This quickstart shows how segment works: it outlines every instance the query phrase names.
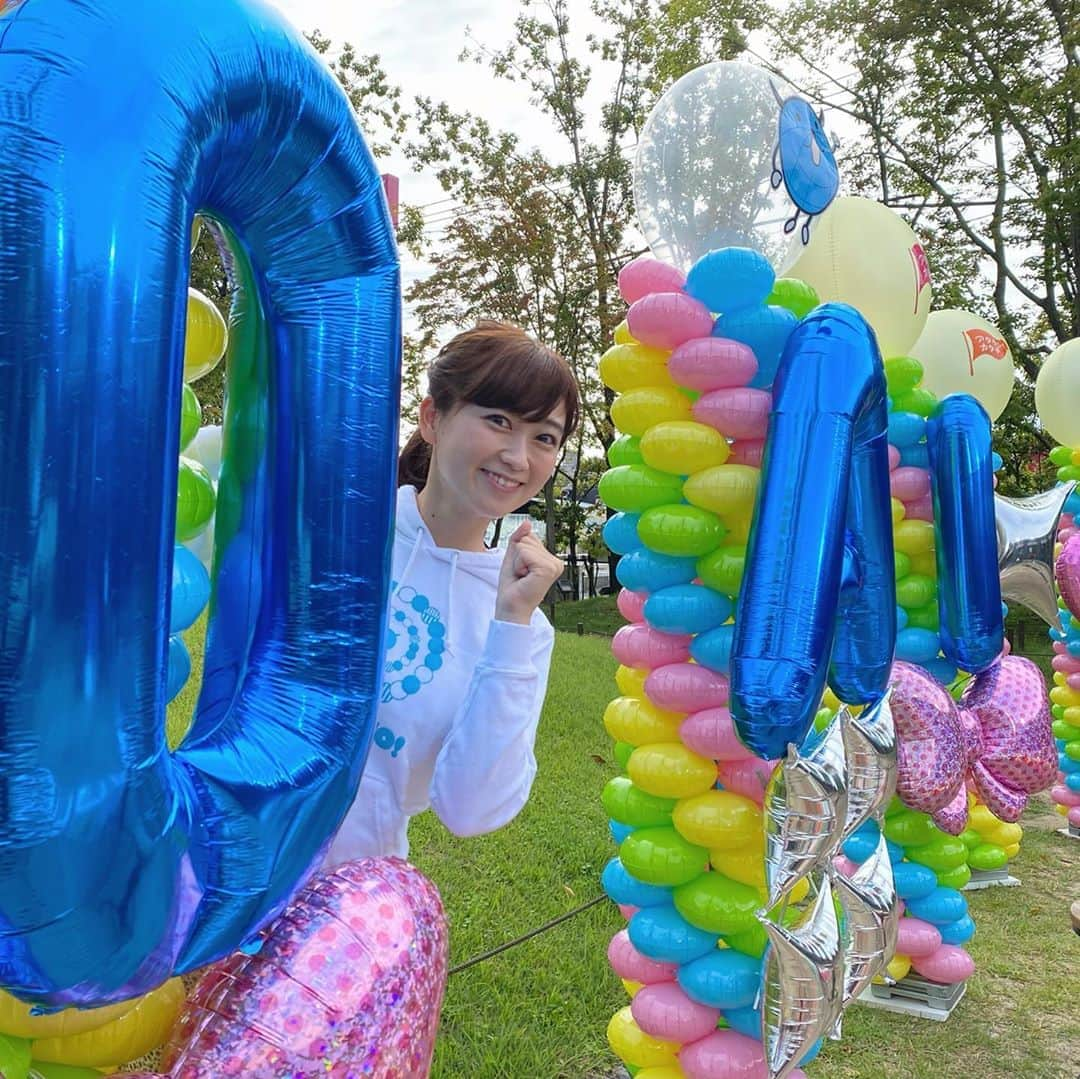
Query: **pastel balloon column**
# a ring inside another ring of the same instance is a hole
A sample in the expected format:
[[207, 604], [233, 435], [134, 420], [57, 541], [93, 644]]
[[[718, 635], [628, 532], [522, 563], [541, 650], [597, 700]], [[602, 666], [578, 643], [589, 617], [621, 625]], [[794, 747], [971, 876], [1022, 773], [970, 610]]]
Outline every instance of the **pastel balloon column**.
[[602, 796], [620, 852], [604, 871], [604, 886], [630, 920], [608, 949], [611, 962], [633, 998], [613, 1019], [607, 1032], [615, 1053], [642, 1076], [724, 1077], [764, 1066], [760, 1013], [755, 1010], [766, 938], [754, 915], [764, 899], [765, 874], [762, 799], [773, 765], [753, 755], [738, 738], [728, 706], [734, 608], [739, 592], [771, 400], [768, 385], [796, 316], [780, 303], [766, 303], [775, 285], [785, 291], [764, 259], [745, 249], [723, 249], [703, 257], [687, 276], [654, 259], [639, 259], [622, 270], [619, 288], [631, 307], [613, 348], [601, 358], [600, 376], [617, 394], [611, 414], [620, 435], [608, 453], [612, 467], [600, 483], [601, 498], [617, 512], [604, 529], [606, 542], [619, 553], [620, 609], [629, 622], [613, 639], [621, 696], [610, 703], [604, 719], [627, 773], [610, 782]]

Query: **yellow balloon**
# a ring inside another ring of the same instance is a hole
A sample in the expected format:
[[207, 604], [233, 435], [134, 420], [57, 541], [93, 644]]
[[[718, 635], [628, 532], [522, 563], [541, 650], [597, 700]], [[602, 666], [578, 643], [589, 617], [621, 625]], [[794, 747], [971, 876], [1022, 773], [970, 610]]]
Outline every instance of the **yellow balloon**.
[[1056, 686], [1049, 692], [1049, 698], [1053, 704], [1062, 706], [1066, 708], [1080, 706], [1080, 692], [1072, 689], [1067, 686]]
[[643, 983], [625, 979], [621, 979], [622, 984], [629, 997], [632, 999], [636, 994], [643, 987]]
[[969, 809], [969, 827], [984, 837], [998, 827], [1001, 822], [992, 813], [986, 805], [976, 804]]
[[616, 327], [613, 335], [615, 344], [631, 344], [638, 343], [630, 331], [628, 325], [627, 320], [624, 318]]
[[681, 835], [691, 843], [711, 849], [741, 848], [753, 842], [755, 838], [763, 834], [762, 810], [752, 801], [740, 795], [720, 790], [710, 790], [702, 794], [683, 799], [674, 808], [672, 822]]
[[917, 519], [904, 520], [897, 524], [894, 528], [894, 545], [896, 549], [911, 556], [916, 556], [934, 550], [934, 528], [933, 523]]
[[111, 1062], [126, 1062], [141, 1057], [163, 1043], [178, 1019], [185, 1000], [185, 992], [181, 978], [173, 978], [149, 993], [137, 999], [126, 1013], [101, 1027], [65, 1037], [40, 1038], [31, 1043], [32, 1058], [45, 1062], [85, 1067], [102, 1067]]
[[615, 680], [620, 691], [624, 696], [641, 698], [645, 696], [644, 686], [645, 680], [651, 672], [646, 669], [631, 668], [620, 664], [616, 671]]
[[724, 875], [738, 882], [764, 891], [766, 884], [764, 852], [764, 836], [759, 843], [740, 849], [720, 849], [710, 850], [709, 854], [711, 866]]
[[691, 475], [724, 463], [730, 455], [730, 448], [725, 438], [716, 429], [692, 420], [662, 422], [650, 428], [640, 438], [640, 449], [645, 463], [656, 469], [677, 475]]
[[673, 387], [652, 386], [635, 389], [620, 395], [613, 403], [610, 410], [613, 423], [620, 432], [635, 436], [642, 436], [648, 428], [655, 424], [673, 420], [691, 420], [691, 403], [685, 395]]
[[613, 699], [605, 710], [603, 721], [608, 734], [615, 740], [629, 743], [635, 747], [655, 743], [671, 743], [679, 740], [679, 728], [684, 718], [683, 714], [668, 712], [658, 708], [646, 699], [625, 696]]
[[612, 1050], [624, 1063], [640, 1068], [672, 1065], [677, 1063], [677, 1053], [681, 1045], [651, 1037], [641, 1030], [634, 1019], [630, 1007], [626, 1006], [614, 1015], [608, 1024], [607, 1037]]
[[686, 1074], [678, 1064], [653, 1067], [642, 1069], [637, 1072], [635, 1079], [686, 1079]]
[[940, 399], [952, 393], [966, 393], [979, 400], [993, 421], [1003, 412], [1012, 394], [1015, 372], [1012, 354], [1005, 340], [994, 325], [977, 315], [959, 309], [947, 309], [930, 313], [922, 333], [910, 350], [910, 355], [918, 360], [923, 366], [922, 388], [933, 393]]
[[668, 352], [637, 344], [616, 344], [601, 356], [599, 363], [599, 374], [604, 384], [618, 393], [649, 386], [675, 386], [667, 368]]
[[642, 746], [633, 751], [627, 765], [627, 773], [634, 784], [651, 795], [669, 798], [684, 798], [703, 793], [714, 786], [717, 776], [716, 764], [711, 760], [698, 755], [680, 743], [670, 742]]
[[899, 955], [895, 955], [886, 966], [886, 970], [889, 976], [896, 981], [898, 981], [905, 977], [910, 972], [911, 966], [911, 961], [910, 957]]
[[1051, 438], [1063, 445], [1073, 447], [1080, 445], [1080, 410], [1076, 407], [1080, 398], [1080, 338], [1074, 338], [1056, 347], [1042, 364], [1036, 380], [1035, 403], [1038, 416], [1044, 428]]
[[31, 1006], [0, 989], [0, 1033], [17, 1038], [28, 1039], [75, 1035], [102, 1027], [132, 1010], [137, 1002], [131, 1000], [91, 1009], [68, 1008], [51, 1014], [31, 1015]]
[[224, 356], [227, 344], [227, 327], [224, 319], [212, 301], [196, 289], [188, 288], [187, 322], [184, 353], [184, 381], [188, 383], [194, 382], [214, 369]]
[[1023, 830], [1019, 824], [1014, 823], [1002, 822], [986, 833], [985, 838], [987, 842], [1006, 849], [1021, 842]]
[[892, 522], [894, 527], [900, 522], [905, 519], [906, 513], [906, 508], [903, 502], [894, 497], [890, 499], [891, 505]]
[[732, 516], [742, 518], [751, 514], [757, 494], [760, 470], [752, 466], [735, 463], [707, 469], [689, 477], [684, 485], [683, 494], [690, 503], [725, 517]]
[[190, 247], [189, 249], [192, 254], [198, 245], [202, 230], [202, 219], [196, 214], [193, 219], [191, 232]]
[[931, 550], [909, 555], [910, 561], [910, 573], [936, 578], [937, 574], [936, 553]]
[[1020, 843], [1016, 842], [1007, 845], [1003, 848], [1008, 859], [1011, 860], [1019, 854], [1020, 848]]
[[804, 281], [815, 289], [821, 302], [840, 301], [856, 307], [874, 329], [883, 358], [906, 355], [923, 330], [931, 304], [931, 284], [925, 255], [914, 232], [898, 214], [881, 204], [861, 197], [847, 196], [837, 198], [813, 225], [810, 242], [786, 275]]

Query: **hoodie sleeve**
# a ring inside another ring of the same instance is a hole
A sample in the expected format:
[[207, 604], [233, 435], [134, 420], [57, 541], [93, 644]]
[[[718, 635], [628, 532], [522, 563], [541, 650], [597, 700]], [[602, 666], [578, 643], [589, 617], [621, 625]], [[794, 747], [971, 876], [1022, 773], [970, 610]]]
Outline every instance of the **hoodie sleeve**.
[[537, 727], [545, 695], [554, 637], [552, 627], [542, 618], [527, 626], [493, 620], [481, 657], [436, 760], [430, 791], [430, 803], [446, 827], [458, 836], [477, 835], [496, 830], [512, 820], [526, 803], [537, 768], [534, 747]]

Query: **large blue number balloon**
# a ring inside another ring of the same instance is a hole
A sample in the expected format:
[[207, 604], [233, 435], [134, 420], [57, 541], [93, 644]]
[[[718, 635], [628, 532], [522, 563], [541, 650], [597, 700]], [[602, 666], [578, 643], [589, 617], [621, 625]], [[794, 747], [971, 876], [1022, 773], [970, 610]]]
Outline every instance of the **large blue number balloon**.
[[1000, 656], [1004, 643], [1001, 589], [998, 570], [991, 435], [991, 420], [979, 402], [967, 394], [944, 397], [928, 420], [927, 439], [933, 497], [941, 650], [950, 663], [973, 674], [985, 670]]
[[759, 501], [748, 544], [746, 566], [737, 611], [731, 667], [731, 709], [741, 739], [765, 759], [783, 756], [789, 743], [801, 743], [814, 718], [826, 681], [842, 701], [865, 704], [880, 697], [886, 688], [896, 637], [895, 589], [887, 443], [887, 402], [883, 367], [872, 330], [853, 307], [827, 303], [805, 317], [789, 339], [773, 389], [773, 405], [761, 474]]
[[[25, 0], [0, 5], [0, 690], [0, 985], [49, 1005], [97, 1004], [137, 994], [233, 949], [281, 909], [340, 822], [355, 792], [370, 738], [381, 658], [398, 405], [400, 311], [398, 259], [380, 181], [345, 95], [314, 54], [271, 8], [257, 0]], [[205, 678], [191, 734], [175, 756], [166, 750], [164, 723], [189, 231], [198, 210], [230, 234], [237, 282]]]

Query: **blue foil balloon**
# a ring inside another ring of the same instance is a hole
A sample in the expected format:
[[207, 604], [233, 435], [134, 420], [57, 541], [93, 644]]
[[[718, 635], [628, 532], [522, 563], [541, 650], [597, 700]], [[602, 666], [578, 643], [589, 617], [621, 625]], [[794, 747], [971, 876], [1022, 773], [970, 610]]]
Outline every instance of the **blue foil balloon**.
[[[189, 0], [172, 6], [138, 0], [27, 0], [0, 6], [0, 440], [4, 469], [0, 495], [0, 671], [0, 741], [5, 789], [0, 818], [0, 985], [46, 1006], [97, 1005], [134, 996], [235, 949], [280, 911], [319, 859], [355, 796], [368, 746], [380, 682], [398, 415], [400, 300], [398, 257], [381, 181], [344, 92], [314, 52], [272, 7], [257, 0]], [[165, 748], [167, 656], [190, 232], [197, 211], [229, 237], [235, 282], [212, 600], [203, 683], [192, 730], [175, 755]]]
[[731, 710], [741, 739], [758, 755], [770, 760], [785, 756], [789, 744], [801, 744], [812, 723], [827, 681], [841, 701], [867, 704], [885, 693], [896, 639], [895, 578], [887, 444], [887, 416], [884, 372], [873, 331], [857, 311], [839, 303], [815, 308], [798, 326], [787, 345], [773, 391], [773, 405], [737, 613], [731, 668]]
[[994, 498], [990, 418], [976, 399], [963, 393], [946, 397], [935, 407], [926, 427], [933, 501], [941, 646], [942, 653], [952, 665], [974, 674], [984, 671], [1000, 657], [1004, 644]]

